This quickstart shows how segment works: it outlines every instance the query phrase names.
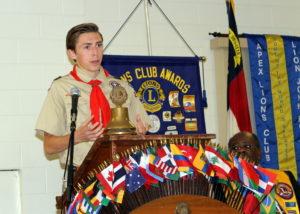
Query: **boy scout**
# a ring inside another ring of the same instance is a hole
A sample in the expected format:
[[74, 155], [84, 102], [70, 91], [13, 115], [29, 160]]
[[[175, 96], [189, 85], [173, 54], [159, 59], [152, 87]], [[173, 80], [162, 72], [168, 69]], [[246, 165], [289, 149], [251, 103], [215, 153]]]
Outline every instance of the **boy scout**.
[[128, 95], [128, 99], [123, 106], [128, 107], [130, 120], [136, 127], [137, 133], [142, 134], [146, 133], [150, 123], [148, 116], [140, 100], [136, 97], [133, 89], [124, 81], [116, 79], [110, 75], [101, 65], [103, 54], [103, 38], [96, 25], [92, 23], [84, 23], [71, 28], [68, 33], [66, 39], [66, 46], [69, 59], [75, 63], [73, 69], [69, 74], [57, 79], [53, 82], [45, 100], [36, 124], [36, 129], [43, 137], [45, 154], [59, 154], [61, 163], [65, 164], [69, 139], [70, 126], [71, 120], [71, 102], [70, 91], [72, 87], [77, 87], [80, 91], [80, 96], [78, 100], [77, 130], [74, 135], [74, 165], [80, 165], [94, 142], [97, 138], [101, 137], [106, 126], [110, 119], [110, 108], [115, 107], [109, 98], [110, 93], [115, 86], [122, 86], [126, 91]]

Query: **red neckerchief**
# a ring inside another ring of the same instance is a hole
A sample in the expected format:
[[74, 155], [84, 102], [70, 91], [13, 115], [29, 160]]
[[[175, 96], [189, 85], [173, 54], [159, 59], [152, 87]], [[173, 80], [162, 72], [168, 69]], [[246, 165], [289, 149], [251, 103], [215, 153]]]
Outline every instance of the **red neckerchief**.
[[[99, 122], [100, 117], [100, 112], [101, 110], [101, 115], [103, 127], [105, 128], [110, 121], [111, 116], [111, 112], [109, 103], [102, 91], [100, 87], [101, 81], [99, 80], [92, 80], [88, 82], [83, 82], [85, 81], [81, 80], [77, 73], [76, 65], [74, 65], [73, 69], [70, 73], [73, 78], [78, 81], [88, 84], [92, 86], [92, 89], [90, 95], [90, 107], [91, 113], [94, 117], [92, 122], [94, 123]], [[104, 69], [105, 77], [109, 76], [109, 73], [105, 70]]]

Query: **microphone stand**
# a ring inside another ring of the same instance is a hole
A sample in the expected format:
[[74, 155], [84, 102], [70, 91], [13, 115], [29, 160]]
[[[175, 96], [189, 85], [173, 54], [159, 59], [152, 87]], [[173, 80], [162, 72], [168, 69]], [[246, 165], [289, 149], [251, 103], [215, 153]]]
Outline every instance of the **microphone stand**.
[[73, 190], [73, 186], [74, 170], [73, 160], [74, 150], [74, 135], [76, 128], [76, 122], [74, 121], [72, 121], [70, 127], [70, 133], [69, 144], [69, 148], [70, 154], [69, 152], [70, 157], [68, 167], [68, 171], [67, 176], [68, 174], [67, 181], [67, 206], [69, 206], [71, 202]]

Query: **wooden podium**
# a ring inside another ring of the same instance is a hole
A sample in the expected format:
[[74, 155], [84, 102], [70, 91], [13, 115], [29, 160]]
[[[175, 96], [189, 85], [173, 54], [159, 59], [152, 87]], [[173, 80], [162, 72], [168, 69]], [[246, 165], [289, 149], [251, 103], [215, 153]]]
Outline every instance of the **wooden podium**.
[[[99, 165], [103, 164], [106, 161], [112, 161], [114, 156], [139, 147], [140, 149], [147, 145], [153, 144], [176, 143], [180, 144], [195, 143], [200, 143], [204, 145], [216, 137], [214, 134], [192, 134], [190, 135], [117, 135], [105, 136], [97, 140], [93, 145], [82, 164], [75, 173], [74, 178], [74, 186], [75, 190], [82, 189], [89, 180], [95, 177], [95, 176], [99, 171]], [[149, 213], [154, 211], [158, 213], [167, 213], [163, 211], [170, 210], [174, 213], [176, 203], [182, 201], [189, 203], [189, 209], [194, 213], [200, 213], [201, 209], [205, 213], [217, 213], [221, 211], [228, 213], [237, 213], [237, 211], [226, 204], [208, 197], [200, 196], [194, 196], [192, 190], [175, 191], [176, 185], [173, 185], [174, 196], [167, 194], [157, 193], [157, 198], [152, 195], [156, 195], [155, 191], [162, 191], [159, 189], [144, 190], [144, 193], [137, 193], [133, 195], [126, 191], [124, 197], [124, 201], [132, 204], [132, 200], [137, 200], [141, 206], [137, 208], [137, 204], [133, 204], [129, 210], [133, 213]], [[102, 208], [101, 213], [129, 213], [128, 208], [120, 206], [119, 204], [112, 204], [108, 210]], [[57, 202], [57, 208], [61, 209], [66, 206], [66, 199], [65, 195], [56, 198]], [[204, 176], [201, 176], [199, 183], [199, 189], [205, 186], [207, 192], [209, 191], [208, 187], [209, 185]], [[159, 185], [161, 189], [165, 189], [172, 184], [163, 183]], [[156, 210], [161, 206], [161, 212]], [[146, 195], [147, 191], [151, 197]], [[184, 181], [181, 185], [184, 187]], [[138, 197], [143, 197], [143, 200]], [[126, 200], [127, 195], [129, 199]]]

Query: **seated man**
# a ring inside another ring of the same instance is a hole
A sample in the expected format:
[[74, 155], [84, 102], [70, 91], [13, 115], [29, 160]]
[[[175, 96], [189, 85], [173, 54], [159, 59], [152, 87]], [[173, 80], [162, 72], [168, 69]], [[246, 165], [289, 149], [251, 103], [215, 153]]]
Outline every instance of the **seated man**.
[[[276, 189], [276, 200], [283, 210], [288, 212], [289, 210], [293, 211], [297, 208], [296, 199], [299, 205], [300, 199], [300, 187], [299, 185], [290, 171], [285, 171], [285, 172], [278, 170], [272, 170], [273, 173], [277, 174], [277, 178]], [[228, 145], [229, 153], [232, 155], [237, 155], [241, 157], [245, 157], [246, 158], [257, 165], [259, 165], [261, 154], [260, 146], [259, 141], [256, 135], [252, 133], [246, 132], [239, 132], [232, 137], [229, 141]], [[246, 206], [253, 202], [253, 197], [246, 196], [245, 206], [244, 209], [245, 213], [259, 213], [259, 203], [257, 206]], [[255, 209], [255, 210], [251, 210], [251, 207]], [[283, 189], [286, 190], [284, 194]], [[255, 202], [258, 203], [258, 201]]]
[[247, 132], [240, 132], [236, 134], [229, 140], [228, 146], [230, 154], [235, 154], [240, 156], [242, 157], [246, 157], [250, 160], [249, 161], [254, 163], [257, 165], [259, 164], [261, 155], [259, 140], [255, 134]]

